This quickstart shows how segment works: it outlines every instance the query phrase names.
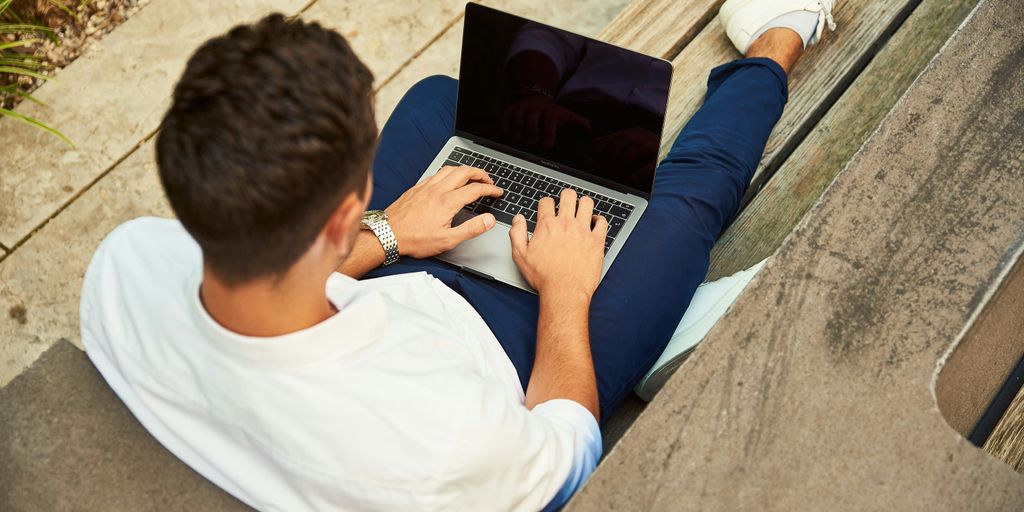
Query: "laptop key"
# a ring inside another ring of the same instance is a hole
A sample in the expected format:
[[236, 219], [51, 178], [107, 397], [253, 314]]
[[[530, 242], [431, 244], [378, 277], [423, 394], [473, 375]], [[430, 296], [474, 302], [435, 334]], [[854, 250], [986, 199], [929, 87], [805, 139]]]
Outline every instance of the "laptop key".
[[496, 173], [499, 176], [508, 178], [511, 173], [512, 172], [508, 169], [503, 167], [499, 167]]
[[553, 184], [548, 184], [546, 188], [546, 192], [551, 195], [556, 196], [560, 194], [561, 190], [557, 185]]
[[523, 178], [524, 177], [521, 173], [513, 171], [510, 176], [510, 179], [515, 182], [520, 182]]
[[482, 210], [478, 210], [478, 213], [491, 213], [495, 217], [497, 221], [509, 225], [511, 225], [513, 214], [508, 213], [500, 209], [491, 208], [487, 208]]
[[522, 197], [517, 194], [513, 193], [506, 193], [503, 199], [509, 203], [516, 204], [518, 204], [518, 202], [521, 198]]
[[464, 165], [471, 165], [475, 160], [475, 158], [469, 155], [462, 155], [459, 159], [460, 163]]
[[607, 202], [602, 200], [603, 201], [598, 202], [595, 208], [598, 211], [604, 213], [609, 213], [612, 205]]
[[524, 186], [528, 187], [532, 187], [535, 183], [537, 179], [531, 176], [524, 176], [521, 182], [522, 182]]
[[[507, 179], [503, 178], [499, 178], [496, 183], [496, 186], [503, 189], [508, 188], [511, 184], [511, 182]], [[498, 175], [501, 176], [500, 172], [499, 170]]]
[[625, 218], [629, 215], [630, 211], [625, 208], [621, 206], [613, 205], [608, 213], [617, 217]]
[[521, 197], [517, 202], [518, 205], [524, 208], [530, 208], [535, 202], [535, 200], [531, 198], [527, 197]]
[[496, 200], [495, 200], [492, 206], [493, 208], [504, 211], [507, 206], [508, 206], [508, 202], [502, 199], [498, 199]]
[[625, 220], [617, 217], [612, 217], [609, 222], [608, 236], [614, 237], [617, 236], [622, 227], [624, 226]]
[[509, 204], [505, 209], [506, 212], [512, 215], [514, 215], [520, 213], [521, 207], [516, 204]]
[[529, 233], [534, 233], [536, 228], [536, 222], [528, 220], [527, 221], [527, 228]]
[[535, 198], [538, 192], [537, 190], [529, 187], [525, 187], [520, 193], [525, 197], [530, 198]]

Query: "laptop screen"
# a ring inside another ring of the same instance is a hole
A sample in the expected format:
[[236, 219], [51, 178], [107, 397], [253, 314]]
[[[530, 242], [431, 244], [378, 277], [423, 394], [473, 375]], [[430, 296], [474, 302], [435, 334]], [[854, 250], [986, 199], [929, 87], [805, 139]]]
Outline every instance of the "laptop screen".
[[652, 189], [672, 72], [671, 63], [469, 2], [466, 13], [455, 131], [518, 157], [620, 189], [624, 187], [649, 195]]

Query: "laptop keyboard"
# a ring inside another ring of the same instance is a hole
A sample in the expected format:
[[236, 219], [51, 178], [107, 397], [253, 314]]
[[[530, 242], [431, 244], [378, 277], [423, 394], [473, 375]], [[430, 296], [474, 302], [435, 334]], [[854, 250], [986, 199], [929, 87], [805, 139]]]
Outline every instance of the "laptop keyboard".
[[556, 179], [549, 176], [528, 170], [506, 162], [456, 146], [443, 164], [447, 166], [467, 165], [485, 170], [498, 186], [505, 190], [505, 194], [498, 198], [486, 197], [465, 206], [466, 210], [478, 213], [492, 213], [499, 222], [510, 226], [514, 215], [521, 214], [526, 218], [529, 233], [533, 233], [536, 226], [538, 201], [544, 197], [552, 196], [557, 206], [560, 192], [566, 188], [571, 188], [580, 196], [589, 196], [595, 201], [595, 213], [602, 215], [609, 221], [609, 227], [605, 242], [605, 253], [607, 251], [634, 209], [632, 205]]

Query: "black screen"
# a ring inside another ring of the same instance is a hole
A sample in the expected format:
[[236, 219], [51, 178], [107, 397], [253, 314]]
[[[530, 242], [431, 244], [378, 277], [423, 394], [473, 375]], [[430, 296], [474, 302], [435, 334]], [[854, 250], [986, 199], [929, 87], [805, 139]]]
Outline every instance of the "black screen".
[[670, 63], [472, 3], [466, 13], [455, 130], [489, 142], [514, 155], [537, 161], [570, 173], [585, 173], [605, 184], [618, 184], [647, 194], [651, 193], [672, 72]]

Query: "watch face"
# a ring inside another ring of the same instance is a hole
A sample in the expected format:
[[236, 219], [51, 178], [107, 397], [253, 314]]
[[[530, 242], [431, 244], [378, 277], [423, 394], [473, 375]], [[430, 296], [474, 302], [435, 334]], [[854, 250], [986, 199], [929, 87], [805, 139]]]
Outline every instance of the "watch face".
[[369, 210], [364, 213], [363, 220], [367, 222], [375, 222], [381, 220], [386, 219], [386, 215], [384, 211], [380, 210]]

